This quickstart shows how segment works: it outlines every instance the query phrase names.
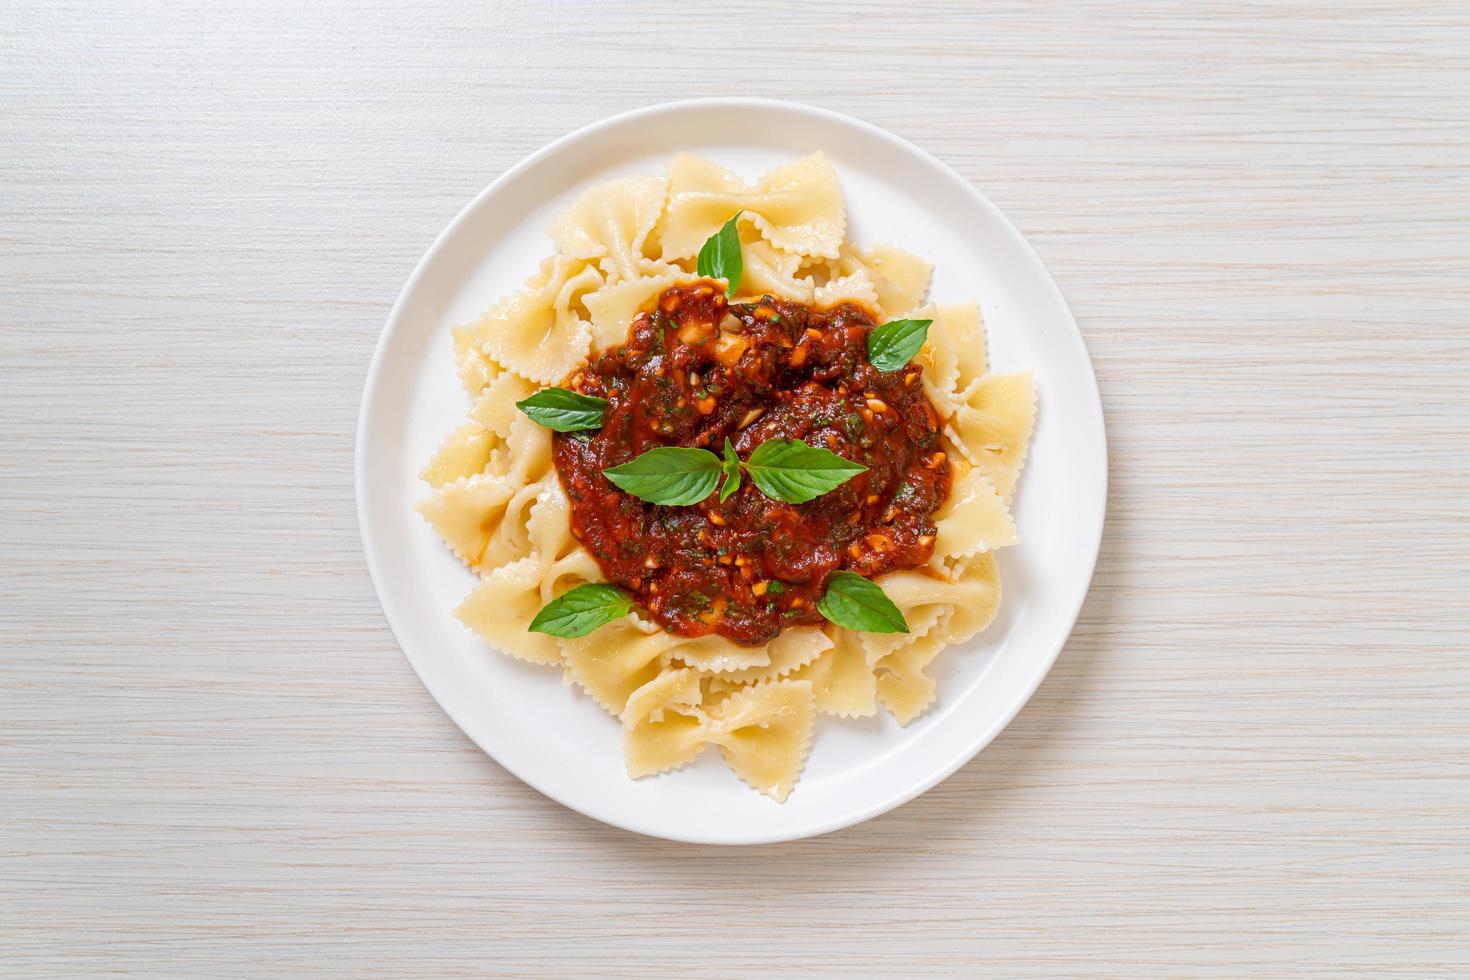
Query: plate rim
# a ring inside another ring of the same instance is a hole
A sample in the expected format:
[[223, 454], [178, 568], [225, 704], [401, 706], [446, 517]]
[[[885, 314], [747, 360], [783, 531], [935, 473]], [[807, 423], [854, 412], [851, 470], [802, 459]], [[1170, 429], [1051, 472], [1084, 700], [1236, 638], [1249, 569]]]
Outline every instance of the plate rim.
[[[1093, 360], [1069, 303], [1045, 263], [1014, 223], [970, 181], [928, 150], [894, 133], [846, 113], [795, 101], [759, 97], [704, 97], [655, 103], [595, 120], [544, 145], [502, 173], [465, 204], [426, 249], [401, 287], [376, 340], [359, 403], [354, 442], [354, 495], [360, 543], [374, 593], [394, 640], [424, 689], [467, 738], [496, 763], [520, 781], [560, 805], [606, 825], [652, 838], [695, 844], [731, 846], [769, 844], [820, 836], [860, 824], [908, 803], [951, 776], [988, 746], [1016, 717], [1051, 671], [1070, 637], [1091, 589], [1106, 523], [1109, 465], [1106, 421]], [[395, 331], [408, 299], [462, 224], [504, 185], [574, 143], [604, 131], [663, 114], [696, 109], [765, 109], [807, 115], [855, 128], [924, 160], [995, 219], [1012, 244], [1024, 252], [1039, 270], [1085, 358], [1087, 386], [1084, 400], [1100, 437], [1097, 447], [1100, 464], [1096, 514], [1090, 522], [1096, 531], [1087, 543], [1085, 581], [1066, 616], [1056, 621], [1055, 638], [1043, 655], [1035, 657], [1037, 668], [1009, 704], [944, 763], [927, 769], [922, 776], [898, 791], [842, 813], [785, 831], [719, 838], [674, 834], [587, 811], [535, 776], [507, 762], [479, 740], [451, 707], [438, 697], [403, 639], [403, 631], [385, 600], [384, 575], [379, 563], [367, 512], [366, 491], [369, 411], [381, 382], [390, 335]]]

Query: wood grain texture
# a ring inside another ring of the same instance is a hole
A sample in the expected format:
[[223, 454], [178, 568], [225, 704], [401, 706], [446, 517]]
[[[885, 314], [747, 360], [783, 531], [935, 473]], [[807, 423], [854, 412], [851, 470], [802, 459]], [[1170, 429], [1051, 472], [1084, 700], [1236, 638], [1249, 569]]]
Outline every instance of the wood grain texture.
[[[256, 5], [10, 3], [0, 10], [0, 910], [0, 969], [20, 975], [133, 971], [182, 975], [628, 974], [1464, 975], [1470, 968], [1470, 618], [1466, 615], [1470, 430], [1470, 13], [1462, 2], [903, 4], [402, 4], [363, 1]], [[352, 434], [365, 367], [392, 299], [431, 239], [484, 184], [553, 137], [611, 113], [670, 98], [720, 93], [794, 98], [858, 115], [931, 148], [993, 198], [1028, 235], [1069, 297], [1094, 356], [1110, 425], [1113, 488], [1098, 576], [1071, 643], [1033, 702], [983, 755], [921, 799], [870, 824], [814, 841], [744, 850], [690, 847], [637, 838], [564, 811], [508, 776], [463, 737], [418, 684], [385, 626], [362, 563], [352, 501]]]

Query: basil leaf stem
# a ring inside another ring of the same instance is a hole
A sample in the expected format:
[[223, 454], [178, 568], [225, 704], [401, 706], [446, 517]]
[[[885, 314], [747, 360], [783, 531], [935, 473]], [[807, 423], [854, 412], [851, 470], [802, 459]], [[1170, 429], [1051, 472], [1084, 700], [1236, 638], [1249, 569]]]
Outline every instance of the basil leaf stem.
[[724, 478], [724, 483], [720, 491], [720, 499], [722, 503], [737, 491], [741, 483], [741, 465], [730, 440], [727, 436], [724, 443], [724, 457], [722, 467]]

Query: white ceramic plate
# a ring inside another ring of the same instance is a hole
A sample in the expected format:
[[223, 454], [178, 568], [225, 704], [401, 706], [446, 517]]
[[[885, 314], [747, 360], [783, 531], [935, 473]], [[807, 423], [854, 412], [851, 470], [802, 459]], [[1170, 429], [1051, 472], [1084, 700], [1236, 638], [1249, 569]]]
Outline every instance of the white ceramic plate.
[[[1003, 215], [957, 173], [915, 146], [851, 117], [793, 104], [751, 98], [674, 102], [611, 118], [552, 143], [495, 181], [451, 223], [414, 270], [387, 320], [368, 374], [357, 433], [356, 492], [365, 553], [388, 623], [425, 686], [466, 734], [508, 770], [546, 795], [590, 817], [640, 833], [678, 840], [725, 844], [769, 842], [816, 835], [858, 823], [906, 802], [954, 772], [996, 736], [1032, 694], [1061, 650], [1085, 596], [1100, 541], [1106, 493], [1105, 436], [1099, 396], [1087, 352], [1065, 301], [1035, 253]], [[860, 244], [891, 243], [929, 258], [935, 267], [931, 297], [941, 303], [979, 299], [989, 332], [992, 369], [1035, 371], [1039, 405], [1037, 429], [1013, 507], [1022, 543], [1000, 553], [1004, 599], [997, 620], [975, 640], [944, 652], [931, 668], [938, 681], [938, 703], [905, 729], [884, 712], [858, 721], [821, 717], [804, 774], [788, 801], [779, 805], [742, 785], [712, 749], [686, 770], [634, 782], [624, 774], [619, 725], [553, 670], [522, 664], [487, 648], [450, 615], [475, 582], [412, 508], [427, 492], [415, 474], [469, 407], [452, 365], [450, 326], [473, 318], [532, 273], [552, 248], [544, 230], [580, 189], [610, 176], [658, 171], [678, 151], [698, 152], [753, 179], [769, 167], [817, 149], [824, 150], [839, 171], [851, 221], [849, 237]]]

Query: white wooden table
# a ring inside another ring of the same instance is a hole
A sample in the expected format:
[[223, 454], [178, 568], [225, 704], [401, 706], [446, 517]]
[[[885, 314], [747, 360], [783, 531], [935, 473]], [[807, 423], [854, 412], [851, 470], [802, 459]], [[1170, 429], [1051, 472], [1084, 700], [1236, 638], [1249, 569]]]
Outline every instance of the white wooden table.
[[[1470, 477], [1470, 11], [1463, 2], [1276, 4], [774, 4], [389, 4], [360, 2], [253, 5], [7, 3], [0, 20], [0, 972], [385, 975], [507, 972], [1230, 975], [1457, 974], [1470, 970]], [[430, 240], [481, 186], [549, 139], [618, 110], [714, 93], [795, 98], [853, 113], [929, 147], [988, 193], [1028, 234], [1070, 299], [1093, 353], [1109, 418], [1113, 491], [1097, 579], [1072, 641], [1034, 701], [984, 754], [924, 798], [867, 825], [814, 841], [746, 850], [687, 847], [634, 837], [566, 812], [505, 774], [461, 735], [413, 676], [384, 624], [362, 562], [352, 504], [352, 436], [363, 375], [390, 302]]]

